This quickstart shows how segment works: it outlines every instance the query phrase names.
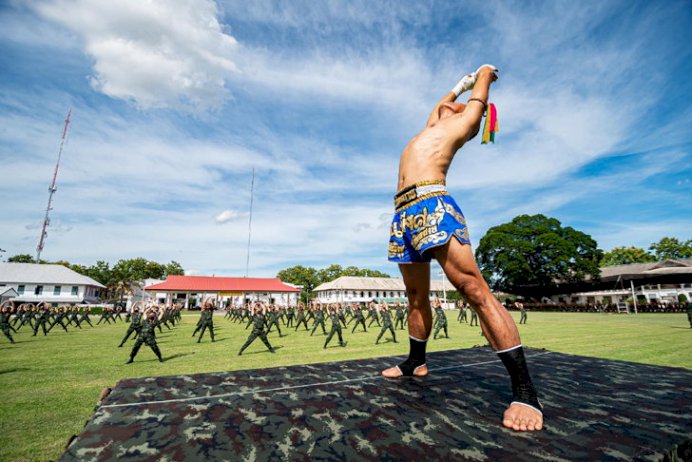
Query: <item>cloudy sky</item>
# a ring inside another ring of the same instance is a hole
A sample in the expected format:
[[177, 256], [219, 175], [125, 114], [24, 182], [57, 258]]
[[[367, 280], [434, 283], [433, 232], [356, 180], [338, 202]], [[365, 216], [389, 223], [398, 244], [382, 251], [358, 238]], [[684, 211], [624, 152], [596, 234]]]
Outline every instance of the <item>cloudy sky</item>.
[[399, 155], [407, 142], [424, 125], [431, 107], [466, 73], [487, 62], [499, 66], [501, 78], [492, 88], [491, 99], [497, 105], [501, 129], [495, 145], [484, 146], [475, 138], [457, 154], [447, 182], [467, 218], [475, 245], [488, 229], [521, 214], [542, 213], [593, 236], [604, 251], [623, 244], [645, 247], [665, 236], [692, 238], [692, 83], [692, 10], [689, 1], [447, 1], [350, 1], [75, 0], [11, 0], [0, 3], [0, 246], [6, 256], [35, 252], [66, 113], [73, 110], [43, 258], [85, 264], [140, 256], [162, 262], [177, 260], [190, 274], [245, 275], [252, 175], [255, 171], [249, 275], [268, 278], [287, 266], [357, 265], [398, 275], [397, 269], [385, 260]]

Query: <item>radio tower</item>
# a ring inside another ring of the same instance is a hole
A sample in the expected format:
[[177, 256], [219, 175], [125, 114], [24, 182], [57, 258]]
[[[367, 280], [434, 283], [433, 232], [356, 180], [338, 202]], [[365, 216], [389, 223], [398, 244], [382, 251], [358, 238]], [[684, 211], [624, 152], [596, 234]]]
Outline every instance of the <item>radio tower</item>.
[[49, 214], [52, 209], [52, 204], [53, 196], [57, 190], [56, 183], [59, 166], [65, 142], [67, 137], [68, 127], [70, 121], [71, 109], [70, 109], [66, 117], [60, 144], [58, 156], [52, 179], [52, 182], [49, 188], [49, 195], [48, 204], [45, 212], [45, 216], [42, 228], [40, 239], [36, 249], [37, 253], [36, 261], [40, 263], [40, 257], [44, 247], [45, 239], [47, 236], [47, 227], [49, 226], [50, 222]]

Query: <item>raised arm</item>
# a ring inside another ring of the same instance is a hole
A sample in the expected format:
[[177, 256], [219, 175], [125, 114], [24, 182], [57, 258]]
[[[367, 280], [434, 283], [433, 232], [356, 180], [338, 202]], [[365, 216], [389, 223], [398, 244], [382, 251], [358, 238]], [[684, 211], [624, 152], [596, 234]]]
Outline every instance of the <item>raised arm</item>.
[[476, 136], [479, 131], [483, 114], [487, 106], [488, 100], [489, 88], [492, 83], [497, 80], [497, 69], [488, 65], [484, 65], [476, 72], [477, 78], [471, 96], [468, 100], [464, 109], [457, 117], [459, 118], [453, 122], [456, 128], [454, 130], [456, 141], [456, 149], [458, 149], [470, 139]]

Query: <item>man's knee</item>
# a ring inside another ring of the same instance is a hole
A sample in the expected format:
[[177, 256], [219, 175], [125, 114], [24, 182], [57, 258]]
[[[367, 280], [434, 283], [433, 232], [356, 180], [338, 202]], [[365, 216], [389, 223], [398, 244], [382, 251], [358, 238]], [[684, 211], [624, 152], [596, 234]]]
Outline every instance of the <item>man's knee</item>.
[[470, 276], [464, 276], [459, 282], [457, 288], [462, 296], [470, 303], [476, 306], [480, 306], [482, 309], [483, 302], [487, 294], [487, 286], [484, 281], [474, 276], [468, 275]]

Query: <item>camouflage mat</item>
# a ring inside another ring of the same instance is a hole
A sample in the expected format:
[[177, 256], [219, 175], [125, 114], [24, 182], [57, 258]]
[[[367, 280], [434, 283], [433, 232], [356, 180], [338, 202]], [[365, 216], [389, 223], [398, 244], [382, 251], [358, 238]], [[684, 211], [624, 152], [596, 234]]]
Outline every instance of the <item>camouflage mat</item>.
[[128, 379], [119, 382], [62, 457], [61, 461], [118, 460], [157, 461], [204, 460], [410, 460], [535, 461], [629, 460], [660, 461], [669, 450], [688, 441], [692, 434], [692, 371], [688, 370], [582, 357], [527, 348], [530, 367], [546, 410], [544, 431], [537, 433], [517, 433], [500, 427], [500, 418], [510, 398], [509, 381], [502, 364], [488, 347], [428, 354], [429, 376], [423, 379], [387, 380], [380, 377], [380, 370], [403, 360], [403, 356], [208, 374]]

